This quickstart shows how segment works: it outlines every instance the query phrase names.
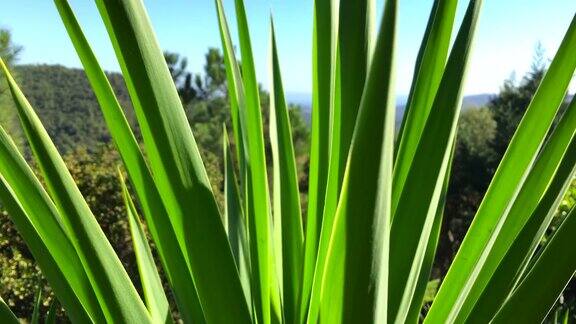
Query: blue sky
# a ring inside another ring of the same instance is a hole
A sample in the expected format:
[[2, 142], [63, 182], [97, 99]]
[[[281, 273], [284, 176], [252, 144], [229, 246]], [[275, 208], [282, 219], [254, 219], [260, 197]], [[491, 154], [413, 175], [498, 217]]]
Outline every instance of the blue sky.
[[[546, 50], [547, 57], [552, 58], [576, 10], [576, 0], [485, 0], [465, 91], [467, 94], [494, 93], [514, 71], [519, 78], [529, 69], [536, 43], [541, 42]], [[286, 91], [294, 93], [309, 93], [311, 88], [311, 60], [312, 0], [245, 0], [247, 9], [259, 80], [267, 88], [268, 78], [268, 22], [270, 10], [274, 13], [281, 62]], [[78, 67], [80, 63], [62, 25], [52, 1], [42, 0], [20, 0], [16, 1], [3, 1], [0, 17], [0, 27], [12, 29], [14, 40], [25, 48], [19, 63], [44, 63]], [[203, 56], [208, 47], [221, 47], [213, 0], [144, 0], [161, 45], [164, 49], [180, 53], [189, 58], [190, 70], [197, 72], [202, 70]], [[400, 0], [397, 72], [397, 93], [404, 96], [409, 90], [414, 62], [433, 0]], [[113, 51], [93, 1], [87, 0], [70, 0], [85, 31], [105, 69], [113, 71], [119, 70]], [[233, 0], [224, 0], [229, 20], [233, 24]], [[463, 15], [467, 1], [460, 1], [458, 24]], [[382, 1], [378, 0], [378, 11], [381, 11]], [[573, 82], [572, 91], [576, 90], [576, 82]]]

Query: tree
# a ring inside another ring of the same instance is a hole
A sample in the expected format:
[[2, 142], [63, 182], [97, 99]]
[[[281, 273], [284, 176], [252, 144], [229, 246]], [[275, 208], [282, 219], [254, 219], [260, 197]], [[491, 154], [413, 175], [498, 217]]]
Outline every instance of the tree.
[[14, 44], [12, 39], [12, 35], [10, 31], [6, 29], [0, 29], [0, 55], [4, 61], [8, 65], [12, 65], [17, 62], [19, 54], [20, 54], [23, 48], [21, 46]]
[[[0, 123], [13, 137], [18, 146], [22, 148], [23, 142], [23, 137], [17, 119], [12, 100], [6, 95], [7, 86], [3, 77], [0, 81]], [[0, 56], [6, 65], [10, 67], [16, 63], [23, 48], [13, 42], [12, 35], [8, 29], [0, 29]]]
[[[546, 66], [545, 52], [541, 44], [537, 44], [536, 46], [530, 71], [524, 76], [519, 84], [512, 78], [504, 82], [499, 94], [492, 99], [487, 107], [493, 112], [494, 118], [498, 126], [498, 131], [493, 142], [493, 146], [499, 156], [503, 155], [521, 119], [545, 74]], [[499, 162], [498, 158], [495, 163]]]
[[[18, 57], [22, 50], [22, 47], [14, 43], [12, 37], [10, 30], [6, 29], [0, 29], [0, 56], [6, 65], [10, 66], [14, 65], [17, 61]], [[0, 81], [0, 95], [5, 91], [4, 80]]]
[[164, 51], [164, 57], [181, 99], [184, 105], [186, 105], [197, 97], [198, 93], [198, 89], [193, 85], [193, 74], [187, 71], [187, 67], [188, 63], [186, 58], [181, 56], [176, 53]]
[[219, 49], [215, 48], [209, 48], [205, 56], [205, 63], [204, 68], [205, 78], [204, 82], [209, 91], [214, 94], [226, 94], [226, 75], [225, 64], [224, 59]]
[[218, 48], [209, 48], [205, 56], [204, 75], [187, 72], [188, 62], [187, 58], [173, 52], [165, 51], [164, 56], [170, 72], [185, 107], [194, 100], [204, 100], [218, 96], [226, 96], [226, 72], [224, 59]]

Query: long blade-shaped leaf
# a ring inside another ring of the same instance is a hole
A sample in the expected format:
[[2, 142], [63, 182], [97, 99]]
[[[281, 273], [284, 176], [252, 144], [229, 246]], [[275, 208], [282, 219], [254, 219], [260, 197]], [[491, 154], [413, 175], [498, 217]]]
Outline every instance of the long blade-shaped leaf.
[[[316, 322], [315, 303], [323, 297], [320, 318], [322, 322], [386, 322], [388, 275], [387, 271], [391, 189], [390, 179], [392, 172], [393, 158], [394, 124], [393, 66], [396, 31], [397, 1], [386, 1], [383, 19], [362, 98], [337, 211], [322, 282], [322, 295], [312, 299], [309, 321]], [[382, 108], [382, 97], [386, 106]]]
[[250, 264], [248, 234], [246, 227], [246, 220], [240, 197], [240, 191], [238, 187], [238, 182], [234, 172], [234, 165], [232, 159], [226, 128], [224, 125], [223, 130], [224, 185], [225, 207], [225, 222], [229, 239], [233, 254], [235, 258], [243, 288], [246, 296], [247, 303], [251, 303], [250, 286]]
[[313, 50], [312, 57], [313, 79], [310, 153], [309, 168], [308, 201], [306, 224], [305, 246], [299, 318], [300, 323], [305, 322], [312, 287], [321, 229], [328, 170], [329, 160], [329, 138], [331, 95], [332, 55], [333, 41], [336, 37], [334, 36], [333, 7], [336, 7], [333, 0], [314, 0], [313, 33]]
[[8, 306], [0, 296], [0, 319], [3, 323], [10, 324], [18, 324], [20, 323], [18, 319], [10, 309]]
[[[245, 207], [243, 211], [246, 228], [246, 243], [255, 239], [254, 232], [249, 229], [253, 220], [248, 218], [248, 213], [251, 208], [249, 201], [252, 194], [249, 190], [250, 178], [248, 174], [250, 165], [247, 148], [247, 135], [245, 131], [247, 122], [244, 84], [242, 79], [239, 65], [236, 59], [227, 21], [221, 0], [215, 0], [218, 17], [219, 27], [225, 62], [230, 101], [232, 110], [231, 115], [237, 114], [237, 118], [236, 123], [233, 118], [234, 134], [237, 148], [236, 152], [238, 157], [242, 181], [242, 185], [245, 201], [241, 203], [238, 195], [238, 206], [230, 206], [237, 198], [235, 197], [227, 197], [227, 205], [228, 211], [232, 212], [238, 207], [240, 208]], [[253, 289], [261, 293], [259, 286], [260, 280], [253, 279], [252, 270], [254, 259], [251, 254], [256, 253], [256, 244], [245, 244], [248, 248], [246, 256], [250, 258], [247, 267], [250, 271], [249, 288], [243, 288], [250, 294], [246, 294], [249, 303], [252, 307], [252, 315], [254, 318]], [[225, 163], [230, 164], [229, 177], [233, 175], [233, 169], [231, 159]], [[232, 179], [228, 178], [227, 184], [230, 185]], [[239, 265], [239, 253], [236, 258]], [[227, 217], [230, 225], [231, 220]], [[231, 190], [227, 191], [232, 194]]]
[[540, 322], [544, 319], [565, 287], [576, 271], [576, 251], [573, 247], [574, 237], [576, 230], [576, 207], [569, 214], [550, 241], [532, 269], [497, 314], [491, 323], [507, 323], [516, 322], [521, 323]]
[[297, 307], [300, 297], [303, 251], [303, 234], [297, 174], [290, 122], [284, 94], [273, 23], [271, 23], [270, 49], [271, 61], [270, 65], [272, 85], [270, 92], [270, 136], [274, 166], [274, 227], [281, 227], [280, 235], [274, 238], [280, 242], [282, 259], [280, 272], [282, 281], [284, 320], [290, 323], [295, 322], [298, 317]]
[[48, 190], [55, 202], [67, 233], [78, 254], [106, 317], [110, 321], [140, 321], [147, 324], [150, 320], [144, 305], [120, 261], [81, 194], [58, 151], [38, 117], [4, 65], [8, 83], [15, 102], [22, 125], [36, 159], [47, 183]]
[[550, 137], [539, 156], [510, 211], [507, 221], [502, 227], [501, 234], [494, 245], [492, 253], [478, 276], [475, 287], [471, 290], [466, 303], [463, 307], [469, 307], [477, 301], [473, 311], [469, 310], [468, 320], [476, 320], [486, 316], [493, 316], [513, 287], [514, 279], [521, 273], [522, 265], [533, 253], [562, 198], [564, 192], [571, 182], [576, 158], [576, 99], [566, 112]]
[[10, 215], [20, 234], [25, 240], [37, 263], [72, 320], [82, 322], [104, 322], [104, 316], [87, 275], [75, 250], [64, 230], [60, 221], [60, 217], [54, 205], [14, 144], [0, 126], [0, 199]]
[[405, 322], [417, 285], [433, 225], [436, 218], [443, 187], [451, 159], [451, 153], [454, 143], [466, 71], [482, 2], [474, 0], [470, 3], [454, 45], [431, 110], [422, 133], [422, 137], [418, 144], [403, 188], [399, 196], [392, 223], [390, 247], [391, 251], [390, 266], [390, 298], [389, 321], [399, 323]]
[[[270, 225], [270, 204], [269, 200], [266, 164], [258, 83], [257, 83], [248, 24], [243, 0], [235, 0], [236, 15], [240, 49], [242, 60], [242, 77], [245, 89], [245, 107], [239, 106], [240, 114], [246, 114], [243, 131], [246, 135], [247, 140], [244, 144], [247, 152], [248, 190], [248, 210], [249, 230], [253, 247], [251, 254], [252, 260], [251, 264], [253, 284], [252, 295], [256, 309], [255, 315], [259, 322], [265, 324], [270, 321], [270, 301], [269, 292], [272, 291], [270, 285], [274, 286], [275, 275], [271, 275], [271, 271], [269, 261], [272, 255]], [[258, 280], [260, 284], [256, 284]]]
[[[322, 217], [318, 216], [320, 231], [320, 235], [317, 249], [315, 257], [315, 263], [314, 274], [311, 291], [308, 298], [313, 299], [321, 297], [322, 282], [329, 246], [330, 245], [335, 216], [335, 205], [329, 202], [328, 188], [337, 182], [338, 173], [334, 172], [328, 172], [327, 191], [325, 202], [325, 207], [322, 213]], [[340, 69], [341, 65], [338, 53], [336, 48], [333, 77], [331, 104], [330, 124], [332, 128], [339, 124], [339, 114], [334, 114], [334, 112], [339, 110], [340, 102]], [[330, 139], [331, 156], [336, 147], [339, 147], [338, 141], [340, 137], [331, 136]], [[338, 161], [335, 159], [331, 159], [329, 168], [334, 168], [336, 163], [345, 163], [345, 161]], [[319, 302], [315, 301], [315, 305], [310, 307], [317, 306]], [[334, 206], [334, 210], [330, 209]]]
[[[445, 177], [441, 195], [429, 238], [416, 287], [406, 320], [407, 323], [418, 323], [423, 303], [426, 296], [427, 289], [429, 285], [430, 276], [434, 263], [439, 240], [440, 238], [442, 224], [444, 217], [444, 212], [451, 176], [452, 163], [451, 162]], [[454, 142], [452, 149], [450, 161], [452, 161], [455, 151], [456, 142]]]
[[394, 205], [396, 207], [411, 166], [429, 114], [433, 104], [443, 75], [449, 48], [458, 0], [436, 0], [431, 12], [427, 27], [417, 59], [411, 88], [398, 137], [393, 186], [393, 197]]
[[[340, 0], [338, 14], [338, 44], [337, 55], [341, 63], [338, 70], [339, 86], [334, 90], [339, 92], [335, 95], [339, 97], [339, 105], [333, 105], [331, 113], [330, 156], [329, 173], [322, 222], [322, 230], [326, 229], [327, 234], [331, 233], [335, 211], [337, 205], [355, 124], [365, 83], [370, 55], [371, 29], [369, 16], [373, 15], [367, 10], [373, 8], [370, 0]], [[320, 265], [324, 261], [319, 259]]]
[[42, 287], [40, 286], [36, 294], [36, 301], [35, 301], [32, 315], [31, 320], [31, 324], [39, 324], [40, 316], [40, 310], [42, 303]]
[[481, 269], [490, 266], [489, 256], [501, 232], [513, 203], [519, 193], [549, 129], [562, 102], [576, 66], [576, 15], [551, 65], [524, 116], [498, 168], [480, 207], [449, 271], [428, 316], [431, 322], [450, 322], [456, 319], [463, 308], [466, 297], [474, 286]]
[[258, 89], [256, 82], [250, 43], [243, 3], [236, 1], [236, 5], [241, 47], [244, 62], [242, 74], [235, 57], [232, 43], [221, 0], [215, 0], [216, 4], [221, 35], [228, 75], [229, 86], [233, 87], [235, 98], [231, 98], [233, 104], [238, 105], [244, 155], [241, 159], [245, 168], [245, 183], [246, 211], [250, 244], [251, 272], [251, 292], [255, 318], [260, 322], [270, 322], [271, 292], [277, 290], [270, 287], [276, 280], [276, 275], [269, 269], [272, 265], [271, 234], [270, 230], [268, 193], [263, 146], [263, 142]]
[[169, 281], [179, 307], [180, 314], [185, 321], [203, 322], [204, 318], [194, 285], [191, 272], [184, 253], [179, 247], [175, 232], [171, 222], [166, 221], [169, 217], [160, 196], [142, 153], [122, 109], [117, 100], [111, 86], [97, 60], [77, 21], [71, 8], [66, 0], [54, 0], [74, 46], [83, 65], [89, 81], [94, 91], [101, 108], [110, 133], [120, 153], [133, 185], [141, 203], [144, 215], [157, 248]]
[[239, 277], [211, 187], [197, 147], [177, 92], [150, 23], [142, 1], [134, 0], [110, 1], [96, 0], [97, 4], [111, 38], [131, 96], [147, 150], [154, 179], [170, 218], [182, 250], [187, 256], [200, 302], [207, 322], [228, 322], [232, 319], [238, 322], [247, 322], [250, 318]]
[[354, 1], [343, 0], [333, 2], [333, 26], [331, 37], [335, 38], [333, 42], [333, 48], [330, 108], [330, 156], [326, 192], [320, 225], [321, 229], [312, 295], [318, 297], [327, 252], [346, 165], [362, 94], [366, 80], [367, 72], [373, 49], [373, 28], [372, 24], [374, 4], [372, 0]]
[[[502, 259], [486, 285], [466, 321], [476, 322], [494, 315], [514, 287], [514, 283], [519, 281], [528, 264], [529, 260], [536, 250], [542, 238], [557, 210], [576, 173], [576, 108], [576, 100], [573, 100], [572, 105], [567, 111], [543, 150], [525, 185], [522, 192], [529, 192], [539, 199], [537, 207], [532, 208], [532, 204], [523, 205], [522, 212], [518, 218], [524, 218], [524, 214], [532, 210], [527, 221]], [[541, 176], [547, 187], [544, 196], [536, 195]], [[548, 168], [557, 169], [552, 180], [548, 181], [549, 174]], [[510, 214], [510, 216], [520, 201], [520, 195]], [[562, 159], [558, 166], [558, 158]], [[567, 140], [571, 141], [567, 146]]]
[[134, 250], [147, 308], [153, 320], [158, 323], [173, 323], [171, 313], [166, 295], [165, 295], [161, 279], [156, 267], [152, 253], [147, 241], [146, 235], [141, 223], [135, 206], [133, 202], [121, 172], [119, 171], [123, 197], [126, 208]]

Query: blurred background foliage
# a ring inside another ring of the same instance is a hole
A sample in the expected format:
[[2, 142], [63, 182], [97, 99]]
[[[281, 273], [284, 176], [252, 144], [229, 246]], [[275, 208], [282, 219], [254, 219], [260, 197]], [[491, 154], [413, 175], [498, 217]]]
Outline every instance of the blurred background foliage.
[[[0, 29], [0, 55], [11, 65], [22, 88], [58, 147], [79, 187], [127, 270], [138, 286], [139, 280], [116, 169], [121, 163], [112, 143], [96, 100], [83, 71], [55, 65], [17, 65], [17, 57], [22, 48], [14, 44], [9, 31]], [[547, 62], [542, 46], [537, 46], [531, 71], [519, 80], [513, 76], [502, 85], [499, 93], [492, 96], [485, 106], [463, 108], [460, 120], [455, 155], [441, 236], [427, 296], [428, 301], [432, 300], [439, 282], [445, 274], [457, 250], [512, 136], [546, 70]], [[230, 125], [230, 119], [223, 57], [218, 49], [211, 48], [206, 52], [203, 72], [199, 73], [188, 72], [187, 58], [177, 53], [165, 52], [165, 58], [183, 103], [219, 203], [223, 204], [223, 174], [221, 144], [222, 124]], [[32, 256], [0, 205], [0, 294], [18, 316], [26, 319], [32, 312], [35, 295], [38, 289], [44, 290], [42, 303], [45, 313], [53, 297]], [[309, 108], [290, 105], [289, 110], [298, 167], [301, 192], [307, 192], [307, 180], [309, 136]], [[0, 122], [14, 138], [22, 151], [29, 157], [29, 151], [23, 138], [11, 101], [4, 84], [0, 82]], [[138, 138], [139, 134], [128, 94], [121, 75], [109, 72], [108, 77]], [[576, 310], [576, 286], [573, 281], [566, 289], [548, 320], [552, 322], [569, 310], [572, 317]], [[576, 202], [576, 179], [564, 200], [548, 233], [553, 233], [559, 221]], [[261, 88], [262, 109], [265, 133], [268, 128], [268, 94]], [[271, 157], [269, 139], [265, 136], [267, 156]], [[307, 196], [303, 193], [302, 200], [305, 210]]]

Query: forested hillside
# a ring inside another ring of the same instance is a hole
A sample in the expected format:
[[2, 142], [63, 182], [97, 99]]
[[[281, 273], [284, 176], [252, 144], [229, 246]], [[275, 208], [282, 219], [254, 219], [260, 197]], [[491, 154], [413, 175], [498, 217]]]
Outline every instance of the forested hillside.
[[[67, 68], [59, 65], [21, 65], [15, 69], [21, 86], [29, 101], [39, 114], [42, 121], [61, 152], [66, 153], [80, 145], [92, 149], [102, 143], [108, 143], [110, 138], [99, 107], [93, 92], [83, 70]], [[110, 72], [109, 79], [123, 107], [130, 107], [130, 100], [123, 80], [120, 74]], [[126, 109], [129, 120], [133, 121], [131, 109]]]

